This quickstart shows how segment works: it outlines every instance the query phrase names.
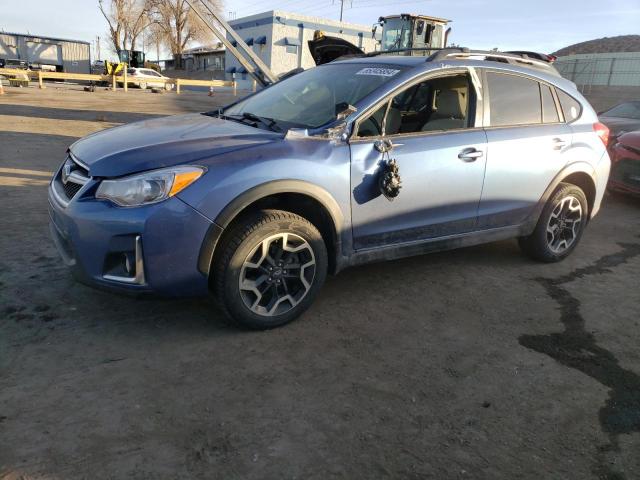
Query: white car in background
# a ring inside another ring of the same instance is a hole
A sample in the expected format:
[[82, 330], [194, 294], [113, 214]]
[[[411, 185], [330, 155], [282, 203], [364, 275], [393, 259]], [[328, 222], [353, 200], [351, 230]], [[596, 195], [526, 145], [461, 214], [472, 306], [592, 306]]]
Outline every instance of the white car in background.
[[166, 81], [170, 81], [171, 79], [159, 73], [152, 69], [142, 68], [128, 68], [127, 71], [128, 81], [127, 83], [131, 85], [137, 85], [140, 89], [155, 88], [163, 88], [166, 90], [170, 90], [174, 87], [172, 83], [166, 83]]

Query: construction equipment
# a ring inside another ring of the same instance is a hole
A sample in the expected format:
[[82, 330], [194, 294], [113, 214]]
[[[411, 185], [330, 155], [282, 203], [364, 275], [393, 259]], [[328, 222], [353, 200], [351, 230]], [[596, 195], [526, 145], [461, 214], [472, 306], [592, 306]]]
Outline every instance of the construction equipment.
[[432, 50], [445, 48], [451, 28], [446, 28], [450, 20], [422, 15], [410, 14], [399, 14], [379, 18], [378, 23], [374, 25], [372, 32], [375, 36], [378, 26], [382, 26], [381, 51], [391, 54], [418, 56], [428, 56]]
[[[445, 48], [450, 28], [445, 30], [449, 20], [421, 15], [401, 14], [392, 16], [380, 17], [371, 34], [375, 36], [378, 25], [382, 27], [381, 51], [392, 54], [428, 56], [433, 50]], [[228, 52], [233, 55], [247, 72], [262, 86], [267, 86], [280, 80], [234, 30], [229, 24], [206, 3], [198, 0], [186, 0], [194, 13], [203, 23], [225, 46]], [[309, 47], [316, 64], [326, 63], [345, 55], [354, 55], [365, 54], [360, 48], [343, 39], [327, 36], [322, 32], [316, 30], [313, 41], [309, 41]], [[211, 20], [215, 22], [219, 28], [213, 26]], [[287, 76], [298, 72], [291, 71]]]
[[[445, 48], [451, 28], [445, 29], [450, 20], [422, 15], [405, 14], [380, 17], [372, 30], [372, 36], [376, 36], [378, 27], [382, 27], [380, 49], [377, 53], [418, 56], [428, 56], [436, 50]], [[314, 35], [314, 39], [308, 42], [309, 48], [316, 64], [320, 65], [348, 55], [361, 55], [365, 52], [360, 48], [345, 40], [338, 37], [328, 36], [317, 30]]]
[[103, 74], [106, 75], [117, 75], [121, 73], [126, 67], [126, 64], [122, 62], [118, 63], [110, 62], [105, 60], [104, 65], [104, 70]]
[[138, 68], [144, 68], [145, 60], [145, 53], [141, 51], [135, 50], [118, 50], [118, 55], [120, 62], [127, 64], [129, 67]]

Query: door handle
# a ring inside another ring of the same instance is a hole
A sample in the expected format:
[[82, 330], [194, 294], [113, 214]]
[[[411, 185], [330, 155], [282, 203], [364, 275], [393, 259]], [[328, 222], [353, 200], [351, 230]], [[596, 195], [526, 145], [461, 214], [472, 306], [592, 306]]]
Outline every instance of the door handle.
[[564, 140], [560, 138], [554, 138], [553, 141], [553, 146], [554, 150], [560, 150], [566, 146], [567, 146], [568, 143]]
[[458, 158], [466, 162], [473, 162], [479, 158], [483, 156], [483, 152], [474, 148], [467, 148], [458, 153]]

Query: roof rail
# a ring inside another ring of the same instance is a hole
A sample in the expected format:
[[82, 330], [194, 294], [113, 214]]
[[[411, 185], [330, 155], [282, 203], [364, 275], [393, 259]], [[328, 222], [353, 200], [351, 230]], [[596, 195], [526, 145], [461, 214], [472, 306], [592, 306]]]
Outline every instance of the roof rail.
[[416, 51], [436, 51], [443, 50], [443, 48], [423, 47], [419, 47], [415, 48], [409, 48], [389, 50], [379, 51], [375, 51], [363, 54], [363, 57], [371, 57], [390, 54], [399, 53], [411, 52]]
[[455, 47], [440, 50], [427, 58], [427, 61], [441, 61], [475, 57], [482, 57], [483, 60], [490, 61], [494, 61], [516, 65], [523, 64], [530, 67], [543, 69], [551, 73], [560, 75], [550, 62], [531, 57], [525, 52], [518, 53], [514, 52], [486, 51], [487, 50], [472, 50], [467, 48]]

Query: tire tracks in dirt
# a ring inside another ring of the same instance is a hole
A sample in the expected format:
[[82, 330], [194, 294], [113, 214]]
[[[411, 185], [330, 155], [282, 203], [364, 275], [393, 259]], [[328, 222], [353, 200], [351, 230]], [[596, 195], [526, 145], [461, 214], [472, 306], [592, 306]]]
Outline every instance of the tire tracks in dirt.
[[599, 412], [599, 420], [602, 430], [608, 435], [610, 444], [599, 447], [593, 472], [600, 480], [622, 480], [627, 478], [624, 474], [614, 471], [607, 459], [607, 454], [620, 452], [619, 436], [623, 434], [640, 433], [640, 375], [621, 366], [619, 361], [612, 352], [599, 345], [594, 335], [587, 331], [585, 319], [582, 314], [580, 301], [565, 287], [575, 280], [598, 274], [609, 273], [615, 268], [640, 255], [640, 244], [618, 243], [622, 250], [612, 254], [604, 256], [591, 265], [576, 269], [569, 273], [555, 278], [535, 278], [537, 282], [542, 285], [549, 296], [559, 304], [560, 320], [564, 326], [563, 332], [540, 335], [523, 335], [519, 337], [519, 343], [526, 348], [548, 355], [562, 365], [575, 369], [589, 376], [601, 384], [609, 388], [609, 398]]

